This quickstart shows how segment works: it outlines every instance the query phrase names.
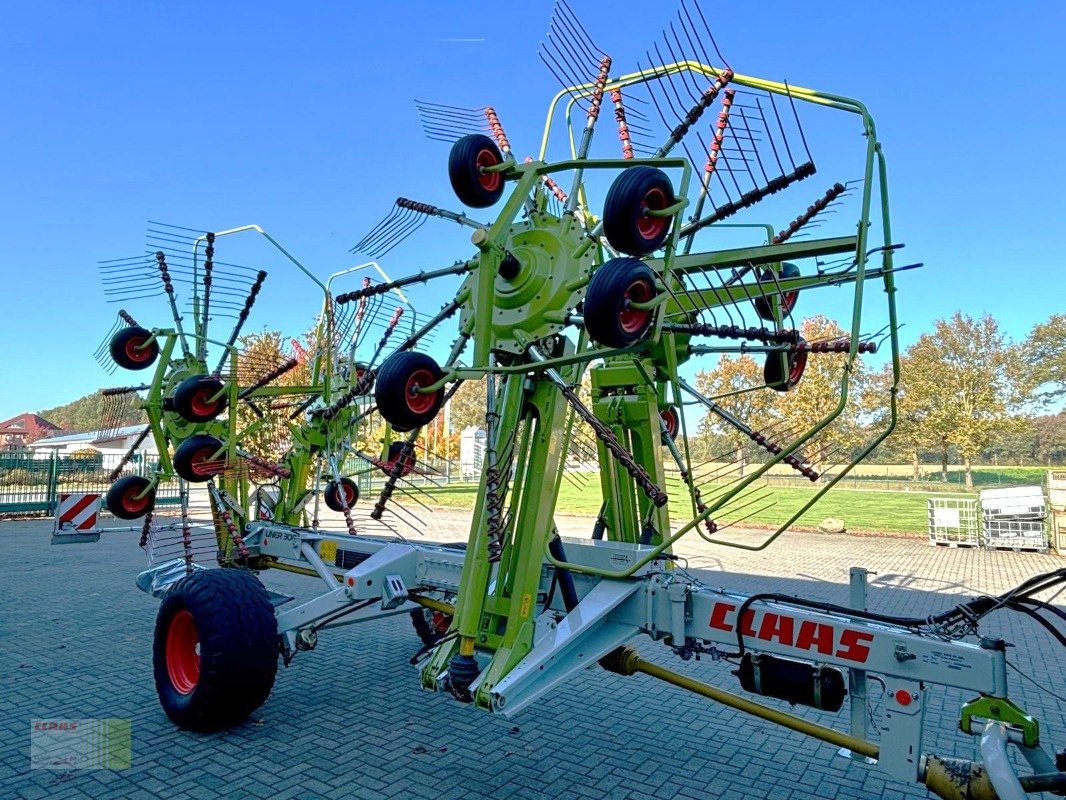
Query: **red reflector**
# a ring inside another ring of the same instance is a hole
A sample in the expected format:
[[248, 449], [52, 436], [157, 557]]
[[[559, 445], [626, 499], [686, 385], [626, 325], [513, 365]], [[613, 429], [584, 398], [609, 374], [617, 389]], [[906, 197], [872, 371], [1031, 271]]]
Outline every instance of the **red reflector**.
[[350, 586], [354, 586], [355, 583], [354, 578], [349, 577], [346, 583]]
[[895, 692], [895, 699], [898, 704], [902, 706], [908, 706], [912, 701], [912, 696], [910, 692], [904, 689], [900, 689]]

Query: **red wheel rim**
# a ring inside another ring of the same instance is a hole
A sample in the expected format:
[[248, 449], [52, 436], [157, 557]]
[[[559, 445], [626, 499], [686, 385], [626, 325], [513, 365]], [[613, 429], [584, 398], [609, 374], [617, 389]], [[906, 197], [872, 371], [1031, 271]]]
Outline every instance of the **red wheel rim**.
[[642, 238], [648, 241], [654, 240], [665, 231], [669, 223], [669, 217], [646, 216], [646, 212], [650, 210], [662, 210], [668, 206], [665, 193], [660, 188], [651, 188], [641, 201], [640, 210], [640, 215], [637, 220], [637, 229]]
[[435, 611], [432, 613], [431, 622], [432, 626], [437, 633], [446, 633], [450, 626], [452, 621], [452, 616], [439, 611]]
[[676, 438], [679, 428], [679, 419], [676, 410], [672, 408], [668, 408], [661, 411], [660, 416], [665, 423], [667, 435], [672, 439]]
[[132, 486], [124, 492], [121, 499], [122, 508], [127, 512], [133, 514], [139, 514], [146, 510], [149, 505], [151, 498], [147, 492], [142, 496], [138, 498], [137, 495], [144, 491], [144, 487]]
[[[651, 310], [645, 309], [637, 309], [629, 307], [623, 302], [623, 307], [619, 313], [619, 324], [623, 331], [630, 334], [639, 332], [647, 325], [651, 318]], [[654, 288], [646, 278], [639, 278], [631, 283], [624, 295], [623, 300], [642, 303], [650, 301], [654, 295]]]
[[190, 399], [190, 409], [196, 417], [212, 417], [218, 413], [219, 409], [219, 401], [210, 399], [218, 392], [210, 387], [205, 387], [196, 391]]
[[396, 474], [400, 477], [406, 476], [413, 470], [415, 462], [415, 458], [413, 454], [408, 452], [402, 452], [391, 459], [386, 463], [388, 475]]
[[494, 152], [488, 149], [481, 149], [476, 156], [476, 165], [478, 169], [478, 180], [481, 187], [487, 191], [492, 192], [499, 188], [502, 180], [501, 175], [495, 172], [482, 172], [483, 168], [495, 166], [500, 163]]
[[172, 618], [167, 633], [165, 648], [167, 670], [170, 681], [175, 690], [181, 694], [188, 695], [195, 689], [198, 682], [200, 669], [199, 641], [198, 632], [192, 615], [188, 610], [182, 609]]
[[356, 496], [354, 487], [348, 484], [341, 484], [345, 504], [350, 509], [353, 507], [356, 501]]
[[433, 409], [438, 393], [416, 393], [417, 389], [431, 385], [436, 382], [434, 376], [428, 369], [420, 369], [413, 373], [406, 384], [405, 393], [409, 410], [413, 413], [418, 415], [430, 413]]
[[139, 363], [150, 360], [152, 356], [152, 352], [150, 348], [144, 346], [147, 339], [143, 337], [132, 337], [127, 340], [124, 348], [126, 357], [131, 361]]
[[194, 452], [189, 461], [189, 466], [192, 474], [199, 477], [203, 477], [215, 475], [221, 472], [224, 468], [225, 462], [222, 460], [213, 460], [211, 458], [218, 448], [213, 446], [206, 446]]
[[781, 303], [782, 313], [787, 314], [791, 312], [798, 298], [799, 291], [794, 289], [794, 291], [788, 292], [782, 295]]
[[789, 358], [789, 363], [788, 384], [790, 387], [796, 385], [801, 379], [804, 373], [807, 360], [807, 351], [799, 351]]

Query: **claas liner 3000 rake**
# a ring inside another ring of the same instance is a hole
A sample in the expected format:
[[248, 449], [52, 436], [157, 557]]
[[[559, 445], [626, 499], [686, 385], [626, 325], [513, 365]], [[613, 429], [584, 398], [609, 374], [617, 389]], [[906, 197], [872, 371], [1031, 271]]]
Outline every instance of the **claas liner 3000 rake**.
[[[163, 599], [156, 626], [155, 673], [162, 706], [177, 725], [214, 730], [242, 720], [267, 698], [280, 654], [286, 664], [330, 627], [413, 611], [425, 643], [420, 683], [490, 713], [511, 716], [591, 665], [626, 676], [640, 672], [851, 751], [900, 781], [921, 781], [943, 797], [1010, 797], [1066, 785], [1041, 743], [1038, 723], [1008, 699], [1004, 641], [977, 637], [980, 618], [998, 608], [1059, 614], [1034, 596], [1066, 580], [1063, 570], [1031, 579], [1004, 596], [978, 598], [926, 619], [894, 617], [770, 592], [744, 596], [705, 586], [683, 568], [672, 548], [686, 534], [728, 547], [765, 548], [892, 431], [899, 369], [894, 274], [885, 159], [870, 113], [857, 100], [735, 73], [718, 51], [699, 9], [685, 3], [640, 68], [620, 75], [564, 3], [555, 9], [541, 57], [566, 88], [552, 100], [537, 157], [517, 158], [494, 108], [469, 109], [422, 102], [418, 106], [428, 136], [451, 143], [447, 173], [466, 214], [406, 198], [353, 249], [379, 259], [433, 216], [470, 228], [473, 253], [468, 259], [390, 282], [380, 270], [343, 294], [316, 280], [325, 302], [307, 359], [261, 364], [237, 340], [264, 274], [237, 272], [249, 289], [230, 337], [214, 342], [206, 329], [218, 306], [217, 234], [155, 228], [175, 248], [148, 253], [174, 314], [174, 328], [146, 330], [124, 312], [108, 349], [120, 366], [136, 369], [156, 365], [143, 405], [162, 458], [157, 479], [118, 476], [106, 504], [120, 518], [146, 517], [142, 545], [153, 536], [150, 512], [155, 482], [173, 476], [207, 485], [213, 515], [209, 546], [224, 570], [197, 565], [193, 526], [184, 517], [177, 559], [159, 560], [137, 583]], [[487, 445], [466, 548], [371, 534], [370, 521], [401, 515], [407, 477], [443, 403], [464, 380], [485, 382]], [[865, 144], [851, 166], [860, 179], [803, 196], [778, 232], [763, 222], [739, 222], [752, 207], [772, 214], [817, 173], [799, 120], [806, 113], [858, 121]], [[747, 692], [837, 712], [850, 694], [850, 730], [840, 732], [648, 662], [628, 644], [640, 634], [663, 643], [669, 655], [730, 660]], [[728, 527], [765, 499], [762, 477], [778, 465], [811, 480], [817, 491], [758, 546], [728, 538]], [[961, 688], [975, 697], [961, 708], [960, 729], [980, 739], [981, 762], [939, 757], [921, 747], [927, 685]], [[892, 369], [880, 428], [842, 450], [830, 434], [849, 420], [851, 380], [866, 353], [887, 349]], [[562, 483], [596, 473], [569, 467], [596, 461], [603, 506], [587, 539], [561, 538], [552, 519]], [[736, 471], [696, 452], [687, 430], [705, 413], [714, 429], [762, 448], [763, 457]], [[462, 281], [453, 298], [428, 320], [409, 314], [402, 340], [384, 297], [403, 305], [403, 287], [453, 276]], [[850, 290], [850, 326], [825, 332], [792, 319], [801, 292], [808, 303], [830, 285]], [[324, 594], [292, 609], [262, 587], [255, 573], [272, 567], [301, 572], [325, 583]], [[761, 379], [710, 391], [691, 378], [700, 362], [751, 355], [762, 360]], [[248, 444], [279, 408], [287, 409], [288, 448], [268, 458]], [[813, 418], [802, 425], [786, 404], [816, 374], [830, 377]], [[177, 258], [193, 292], [193, 330], [183, 330], [171, 275]], [[458, 323], [458, 333], [443, 364], [423, 351], [435, 328]], [[857, 210], [857, 222], [832, 239], [810, 234], [844, 208]], [[884, 689], [879, 742], [868, 732], [870, 679]], [[317, 525], [318, 498], [345, 515], [346, 531], [328, 532]], [[766, 233], [762, 244], [712, 249], [738, 227]], [[354, 452], [379, 483], [359, 482], [343, 466]], [[124, 270], [144, 267], [141, 259], [104, 265], [112, 282], [125, 286]], [[1007, 746], [1017, 746], [1034, 774], [1017, 776]], [[876, 296], [881, 331], [862, 333]], [[483, 223], [469, 215], [494, 207], [495, 220]], [[208, 344], [222, 349], [218, 366], [207, 363]], [[613, 111], [612, 132], [591, 145]], [[278, 382], [302, 362], [300, 381]], [[884, 290], [863, 302], [868, 280]]]

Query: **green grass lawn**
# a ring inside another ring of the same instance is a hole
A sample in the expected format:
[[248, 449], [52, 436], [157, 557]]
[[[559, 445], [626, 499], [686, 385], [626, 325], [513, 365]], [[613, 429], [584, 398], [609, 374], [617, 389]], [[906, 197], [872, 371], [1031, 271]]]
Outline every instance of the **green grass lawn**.
[[[927, 532], [927, 500], [934, 494], [925, 492], [899, 492], [847, 489], [832, 489], [798, 521], [795, 525], [815, 527], [828, 516], [843, 519], [850, 530], [856, 530], [923, 535]], [[736, 513], [724, 515], [726, 520], [754, 513], [746, 521], [752, 524], [779, 525], [818, 491], [813, 487], [765, 487], [758, 492], [768, 498]], [[586, 486], [580, 488], [564, 480], [556, 510], [561, 513], [596, 515], [601, 502], [597, 474], [589, 474], [585, 479]], [[476, 484], [453, 484], [431, 489], [434, 504], [447, 507], [469, 509], [473, 507], [477, 489]], [[679, 501], [687, 496], [679, 485], [671, 481], [668, 490]]]

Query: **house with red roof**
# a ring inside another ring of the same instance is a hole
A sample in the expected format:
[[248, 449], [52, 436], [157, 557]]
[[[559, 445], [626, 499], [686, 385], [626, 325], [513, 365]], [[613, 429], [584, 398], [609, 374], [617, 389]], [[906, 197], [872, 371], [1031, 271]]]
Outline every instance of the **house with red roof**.
[[30, 413], [24, 413], [0, 423], [0, 450], [24, 450], [28, 444], [44, 437], [60, 432], [61, 428], [36, 414]]

